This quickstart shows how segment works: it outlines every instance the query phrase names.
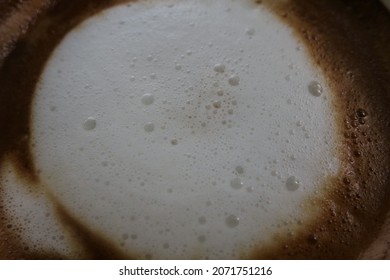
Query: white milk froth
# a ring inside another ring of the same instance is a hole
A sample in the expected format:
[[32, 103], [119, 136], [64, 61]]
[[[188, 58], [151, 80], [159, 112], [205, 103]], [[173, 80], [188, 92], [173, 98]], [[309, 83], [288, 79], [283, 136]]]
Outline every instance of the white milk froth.
[[[106, 236], [128, 253], [154, 258], [243, 258], [255, 247], [269, 240], [273, 234], [287, 229], [292, 235], [301, 222], [312, 217], [301, 208], [305, 199], [315, 194], [327, 178], [337, 173], [340, 164], [336, 154], [336, 132], [331, 105], [331, 94], [321, 73], [313, 67], [307, 54], [290, 29], [277, 20], [267, 9], [250, 1], [146, 1], [114, 7], [87, 20], [69, 34], [55, 51], [48, 63], [37, 89], [34, 105], [33, 131], [34, 155], [42, 183], [70, 213], [89, 227]], [[42, 217], [29, 214], [30, 223], [25, 227], [36, 243], [46, 242], [35, 225]], [[62, 237], [51, 245], [62, 251], [66, 246]]]

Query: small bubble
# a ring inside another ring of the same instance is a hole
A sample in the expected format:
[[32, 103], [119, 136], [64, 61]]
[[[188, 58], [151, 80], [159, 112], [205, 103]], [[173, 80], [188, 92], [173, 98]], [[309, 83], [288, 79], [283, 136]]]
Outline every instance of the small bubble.
[[319, 96], [323, 93], [323, 89], [320, 83], [316, 81], [314, 81], [310, 83], [308, 87], [309, 92], [314, 96], [318, 97]]
[[290, 191], [295, 191], [300, 187], [300, 183], [298, 179], [294, 176], [292, 176], [288, 178], [286, 182], [286, 188]]
[[253, 28], [247, 28], [246, 30], [246, 34], [250, 36], [253, 36], [255, 33], [255, 29]]
[[154, 96], [151, 94], [144, 94], [142, 97], [142, 103], [145, 105], [150, 105], [154, 103]]
[[309, 236], [307, 238], [308, 243], [312, 245], [316, 244], [318, 241], [318, 236], [315, 234], [309, 234]]
[[349, 185], [351, 183], [351, 179], [347, 178], [349, 177], [345, 177], [343, 178], [343, 182], [345, 185]]
[[152, 79], [156, 79], [156, 74], [155, 73], [151, 73], [150, 78]]
[[244, 172], [244, 168], [241, 166], [237, 166], [235, 169], [238, 174], [243, 174]]
[[147, 57], [147, 61], [152, 61], [154, 57], [152, 56], [154, 55], [148, 55]]
[[214, 67], [214, 71], [218, 73], [222, 73], [225, 72], [225, 67], [226, 69], [225, 65], [221, 64], [216, 64]]
[[200, 216], [198, 220], [199, 224], [203, 225], [207, 223], [206, 217], [202, 216], [201, 217]]
[[198, 235], [198, 242], [200, 243], [204, 243], [206, 241], [206, 237], [204, 235], [200, 235], [199, 237]]
[[233, 189], [241, 189], [243, 186], [244, 185], [243, 181], [239, 178], [235, 178], [231, 180], [230, 184]]
[[231, 86], [235, 86], [239, 85], [240, 81], [240, 79], [238, 75], [234, 75], [230, 76], [230, 77], [228, 81]]
[[217, 92], [218, 97], [219, 96], [223, 96], [224, 93], [222, 89], [218, 89]]
[[234, 228], [238, 226], [239, 224], [240, 218], [234, 215], [232, 215], [228, 216], [225, 220], [225, 224], [230, 228]]
[[367, 113], [364, 109], [360, 108], [356, 111], [357, 116], [360, 118], [365, 118], [367, 115]]
[[214, 101], [213, 103], [213, 107], [217, 109], [221, 108], [221, 102], [219, 101]]
[[295, 155], [291, 155], [290, 158], [292, 160], [296, 160], [296, 156]]
[[154, 124], [149, 122], [150, 123], [145, 124], [144, 129], [146, 132], [153, 132], [155, 127]]
[[187, 50], [186, 54], [187, 52], [187, 55], [191, 55], [192, 54], [192, 50], [188, 49], [190, 50]]
[[90, 131], [96, 128], [96, 121], [93, 117], [89, 117], [84, 123], [83, 126], [85, 130]]
[[175, 66], [176, 71], [177, 70], [181, 70], [182, 68], [181, 64], [176, 63]]
[[122, 237], [123, 240], [127, 240], [129, 237], [129, 235], [127, 234], [123, 234]]
[[171, 142], [172, 145], [177, 145], [178, 144], [178, 140], [176, 139], [172, 139]]

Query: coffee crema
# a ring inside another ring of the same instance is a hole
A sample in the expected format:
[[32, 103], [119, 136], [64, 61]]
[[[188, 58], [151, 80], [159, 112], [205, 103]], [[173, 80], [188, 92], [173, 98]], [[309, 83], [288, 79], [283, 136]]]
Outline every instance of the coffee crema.
[[[323, 74], [326, 80], [321, 81], [321, 77], [303, 71], [295, 75], [300, 79], [315, 78], [304, 82], [298, 80], [298, 84], [303, 83], [300, 90], [307, 92], [307, 98], [314, 101], [307, 101], [308, 107], [302, 111], [309, 113], [315, 108], [321, 111], [324, 107], [320, 105], [315, 105], [317, 100], [324, 101], [326, 97], [333, 110], [323, 111], [332, 115], [325, 120], [333, 120], [334, 124], [327, 125], [314, 115], [313, 119], [317, 122], [313, 126], [313, 131], [319, 133], [315, 128], [334, 129], [334, 137], [327, 135], [314, 135], [313, 143], [320, 145], [322, 137], [326, 138], [326, 143], [336, 140], [335, 146], [330, 142], [330, 148], [321, 147], [320, 151], [330, 157], [335, 149], [338, 159], [334, 165], [326, 161], [319, 161], [318, 166], [330, 169], [323, 173], [325, 178], [314, 178], [321, 186], [316, 187], [314, 192], [308, 190], [302, 209], [315, 214], [304, 216], [301, 221], [296, 214], [294, 224], [288, 222], [277, 231], [272, 233], [273, 238], [258, 241], [256, 236], [245, 236], [248, 240], [247, 244], [239, 238], [245, 234], [234, 230], [247, 220], [247, 224], [255, 221], [257, 217], [244, 218], [251, 214], [245, 214], [245, 196], [250, 197], [252, 192], [256, 193], [255, 186], [256, 176], [249, 177], [252, 167], [260, 168], [255, 163], [251, 164], [251, 158], [237, 158], [237, 162], [228, 166], [228, 171], [223, 184], [228, 187], [229, 191], [220, 192], [218, 182], [210, 182], [211, 188], [214, 184], [219, 193], [213, 196], [225, 198], [225, 193], [227, 203], [237, 203], [237, 211], [243, 213], [225, 213], [221, 209], [219, 217], [211, 220], [199, 212], [197, 223], [201, 227], [210, 223], [215, 230], [212, 235], [199, 230], [196, 234], [198, 239], [195, 247], [207, 247], [202, 251], [193, 252], [188, 247], [184, 253], [172, 253], [172, 258], [241, 258], [294, 259], [323, 259], [371, 257], [363, 253], [378, 235], [388, 212], [389, 190], [388, 186], [389, 140], [389, 127], [387, 107], [389, 101], [390, 61], [388, 50], [390, 46], [390, 16], [388, 12], [380, 3], [373, 1], [346, 1], [342, 3], [338, 1], [317, 2], [299, 0], [295, 1], [245, 1], [245, 8], [259, 9], [270, 12], [269, 18], [276, 17], [284, 24], [293, 31], [296, 38], [306, 47], [305, 52], [310, 54], [313, 64], [319, 68], [319, 75]], [[0, 23], [0, 43], [2, 47], [0, 56], [1, 62], [0, 75], [1, 95], [0, 126], [4, 135], [0, 141], [0, 153], [2, 165], [1, 184], [1, 200], [0, 245], [2, 258], [56, 259], [69, 258], [114, 259], [147, 258], [170, 258], [168, 253], [154, 253], [154, 251], [170, 252], [174, 246], [186, 247], [184, 243], [180, 246], [172, 242], [158, 241], [155, 246], [160, 242], [163, 249], [148, 248], [144, 253], [141, 248], [131, 251], [132, 245], [125, 245], [131, 239], [135, 248], [138, 243], [148, 243], [148, 239], [141, 241], [142, 235], [149, 236], [148, 228], [141, 226], [154, 217], [149, 216], [141, 216], [146, 219], [136, 226], [141, 231], [136, 234], [129, 232], [118, 233], [121, 237], [122, 243], [115, 242], [116, 238], [110, 238], [115, 233], [104, 232], [99, 223], [99, 217], [94, 217], [94, 212], [87, 220], [85, 216], [79, 217], [78, 213], [87, 213], [88, 207], [66, 204], [66, 199], [74, 200], [77, 196], [76, 183], [72, 183], [72, 188], [76, 190], [71, 196], [67, 198], [69, 192], [53, 187], [58, 182], [76, 175], [71, 173], [68, 178], [64, 175], [68, 162], [64, 159], [63, 164], [52, 168], [58, 168], [58, 174], [54, 174], [50, 166], [42, 167], [47, 158], [47, 154], [51, 161], [61, 156], [61, 146], [52, 156], [48, 153], [42, 153], [46, 144], [42, 147], [40, 143], [45, 139], [59, 141], [47, 132], [51, 129], [57, 133], [63, 132], [56, 131], [50, 122], [36, 126], [33, 122], [44, 123], [52, 117], [47, 114], [66, 108], [50, 105], [52, 101], [63, 97], [53, 95], [55, 99], [50, 99], [51, 93], [61, 91], [52, 87], [51, 81], [66, 81], [61, 76], [59, 64], [51, 63], [57, 46], [61, 49], [60, 42], [71, 42], [66, 34], [72, 35], [75, 29], [80, 34], [90, 25], [98, 25], [91, 21], [84, 21], [89, 18], [108, 16], [111, 11], [106, 9], [116, 6], [119, 14], [122, 6], [141, 14], [150, 11], [159, 5], [169, 13], [170, 8], [175, 13], [182, 11], [187, 12], [191, 16], [192, 11], [203, 4], [186, 9], [186, 4], [180, 1], [171, 1], [163, 5], [158, 1], [81, 1], [77, 3], [69, 3], [69, 1], [25, 1], [16, 7], [5, 3]], [[163, 102], [164, 97], [153, 94], [153, 86], [148, 90], [141, 88], [134, 90], [138, 95], [134, 96], [135, 102], [141, 108], [139, 112], [129, 116], [138, 116], [158, 104], [165, 109], [161, 116], [168, 114], [170, 120], [179, 121], [176, 125], [181, 132], [175, 135], [175, 130], [169, 128], [167, 124], [160, 122], [158, 127], [153, 120], [142, 120], [140, 125], [132, 128], [141, 138], [134, 142], [151, 141], [149, 145], [155, 144], [148, 136], [159, 133], [160, 129], [173, 132], [164, 139], [175, 156], [180, 147], [192, 147], [184, 143], [199, 131], [214, 136], [207, 140], [200, 140], [194, 144], [205, 148], [213, 139], [219, 143], [218, 135], [229, 138], [234, 137], [227, 132], [220, 133], [221, 127], [230, 126], [234, 130], [234, 125], [238, 123], [242, 127], [238, 130], [247, 131], [242, 128], [245, 124], [240, 122], [246, 115], [240, 115], [235, 120], [229, 117], [243, 110], [256, 112], [262, 108], [250, 108], [251, 102], [243, 100], [240, 94], [245, 96], [246, 92], [256, 90], [246, 88], [245, 77], [251, 77], [250, 72], [246, 73], [244, 68], [240, 68], [240, 60], [234, 61], [222, 57], [211, 64], [209, 69], [194, 70], [187, 65], [184, 59], [198, 58], [199, 49], [188, 48], [184, 49], [179, 48], [181, 52], [176, 61], [172, 61], [171, 71], [187, 71], [196, 73], [193, 77], [201, 77], [203, 72], [213, 73], [198, 82], [202, 87], [193, 82], [187, 89], [188, 96], [176, 104], [184, 104], [183, 108], [171, 109], [169, 101]], [[303, 176], [297, 176], [298, 171], [293, 174], [280, 174], [276, 166], [285, 166], [293, 170], [288, 164], [278, 162], [279, 157], [275, 155], [275, 162], [270, 162], [266, 167], [267, 175], [274, 178], [260, 178], [258, 181], [275, 182], [279, 179], [279, 185], [285, 185], [284, 191], [264, 192], [270, 195], [266, 198], [262, 197], [262, 203], [267, 203], [267, 198], [280, 197], [284, 201], [285, 195], [304, 188], [305, 182]], [[42, 246], [28, 243], [24, 237], [29, 224], [28, 211], [41, 203], [46, 205], [37, 217], [47, 218], [47, 223], [42, 223], [42, 236], [49, 237], [51, 228], [61, 233], [53, 235], [52, 239]], [[247, 28], [242, 30], [243, 37], [236, 40], [245, 42], [240, 52], [239, 45], [232, 41], [223, 52], [236, 47], [238, 52], [246, 53], [245, 46], [251, 46], [251, 42], [258, 42], [256, 36], [259, 31], [257, 26], [251, 26], [249, 21]], [[78, 129], [93, 133], [102, 125], [101, 118], [94, 111], [80, 118]], [[225, 226], [232, 229], [225, 237], [231, 235], [232, 240], [237, 240], [238, 248], [223, 248], [224, 244], [218, 249], [207, 243], [208, 239], [215, 240], [224, 234], [219, 226]], [[207, 161], [211, 160], [208, 156], [218, 158], [218, 152], [231, 153], [234, 159], [234, 148], [228, 149], [215, 150], [215, 154], [208, 155], [202, 158], [202, 153], [194, 152], [202, 159], [193, 170], [200, 170]], [[141, 74], [128, 77], [129, 81], [138, 79], [142, 80], [159, 81], [159, 74], [164, 71], [148, 71], [148, 76]], [[287, 103], [278, 107], [279, 99], [272, 99], [265, 105], [282, 110], [286, 106], [305, 101], [296, 101], [293, 96], [285, 99]], [[149, 64], [153, 67], [158, 67], [159, 56], [152, 52], [147, 57], [142, 57], [144, 65]], [[232, 10], [230, 6], [239, 7], [236, 2], [226, 1], [215, 1], [217, 6], [226, 2], [226, 8], [221, 10], [232, 16]], [[284, 128], [282, 123], [269, 124], [270, 129], [275, 135], [269, 139], [264, 139], [262, 143], [274, 140], [277, 145], [279, 133], [277, 129], [273, 130], [272, 124]], [[102, 205], [112, 205], [104, 201], [112, 199], [109, 193], [98, 202], [94, 209], [98, 212]], [[27, 186], [24, 191], [14, 190], [10, 186], [10, 181], [19, 182]], [[141, 161], [142, 156], [135, 153], [130, 156], [135, 163], [148, 165], [148, 159]], [[113, 81], [116, 87], [111, 91], [121, 96], [121, 92], [127, 85], [121, 88], [120, 81]], [[108, 187], [112, 182], [104, 182], [106, 176], [97, 179], [93, 184]], [[144, 211], [161, 202], [151, 200], [146, 208], [142, 209], [142, 203], [134, 209]], [[22, 199], [28, 196], [37, 197], [36, 205], [30, 205]], [[140, 189], [148, 189], [148, 182], [139, 176]], [[59, 139], [75, 134], [71, 127], [66, 127], [71, 133], [59, 134]], [[129, 67], [142, 58], [129, 56]], [[200, 16], [188, 22], [189, 28], [195, 27]], [[174, 236], [175, 230], [173, 223], [165, 234]], [[226, 38], [231, 38], [235, 31], [232, 26], [232, 30], [226, 29]], [[130, 215], [125, 220], [136, 225], [136, 218]], [[385, 250], [374, 257], [388, 258], [388, 254]], [[309, 132], [302, 128], [302, 139], [310, 137]], [[185, 223], [181, 226], [180, 218], [176, 228], [192, 228]], [[180, 192], [180, 190], [168, 187], [166, 189], [167, 193]], [[110, 160], [105, 161], [98, 159], [104, 167], [110, 166]], [[206, 42], [204, 47], [212, 48], [219, 44]], [[293, 78], [287, 72], [286, 76], [280, 78], [289, 82]], [[75, 140], [78, 145], [83, 136], [78, 136], [74, 139], [70, 137], [68, 141]], [[72, 83], [77, 90], [79, 82], [76, 75]], [[293, 120], [297, 127], [306, 126], [299, 120]], [[252, 131], [255, 136], [262, 137], [255, 126]], [[119, 137], [115, 133], [120, 130], [114, 129], [109, 137]], [[238, 202], [231, 197], [242, 196], [243, 201]], [[294, 130], [288, 132], [294, 144]], [[80, 153], [87, 149], [84, 144], [80, 144]], [[156, 182], [165, 181], [163, 172]], [[114, 169], [113, 178], [122, 176]], [[53, 217], [59, 220], [60, 227], [52, 221]], [[72, 108], [75, 114], [80, 113], [77, 106]], [[314, 165], [313, 174], [321, 175]], [[157, 13], [152, 19], [158, 19], [163, 13]], [[88, 134], [86, 142], [94, 145]], [[263, 154], [256, 151], [250, 151], [255, 159], [256, 153]], [[83, 99], [83, 94], [76, 94], [76, 98]], [[47, 111], [38, 104], [48, 105]], [[291, 205], [286, 202], [283, 206], [287, 209]], [[150, 163], [157, 170], [161, 166]], [[15, 222], [23, 214], [24, 220]], [[131, 30], [135, 39], [137, 30]], [[300, 57], [299, 46], [295, 56]], [[271, 57], [271, 62], [275, 62], [280, 60]], [[314, 158], [316, 153], [309, 154], [309, 148], [306, 152]], [[212, 204], [210, 200], [205, 199], [205, 204]], [[269, 108], [265, 107], [264, 112], [269, 114]], [[184, 136], [186, 128], [189, 128], [188, 135]], [[244, 190], [249, 194], [235, 193]], [[205, 85], [207, 78], [211, 81], [209, 85]], [[111, 124], [103, 125], [104, 128], [110, 128]], [[72, 149], [64, 149], [64, 155]], [[126, 26], [126, 21], [117, 24]], [[140, 21], [140, 26], [149, 23]], [[137, 194], [140, 198], [146, 194], [146, 193]], [[179, 194], [184, 197], [183, 202], [188, 194]], [[251, 59], [243, 56], [242, 61]], [[145, 3], [140, 9], [138, 3]], [[12, 168], [16, 168], [16, 173], [11, 172]], [[132, 150], [142, 150], [142, 146]], [[132, 170], [136, 170], [138, 166], [132, 166]], [[289, 152], [287, 142], [285, 151]], [[199, 99], [191, 100], [195, 95]], [[171, 156], [162, 154], [162, 158]], [[201, 178], [205, 174], [196, 174]], [[248, 125], [248, 132], [253, 129]], [[190, 171], [183, 170], [183, 175]], [[145, 174], [152, 178], [152, 174], [146, 173]], [[83, 202], [90, 202], [87, 197]], [[168, 206], [161, 205], [161, 210]], [[252, 18], [258, 14], [251, 13]], [[105, 105], [109, 100], [103, 99]], [[298, 205], [291, 204], [292, 209]], [[197, 93], [191, 94], [194, 88]], [[104, 206], [108, 211], [113, 209]], [[134, 49], [138, 43], [134, 41]], [[77, 45], [73, 54], [77, 53]], [[158, 213], [158, 209], [150, 213]], [[255, 99], [253, 104], [260, 102]], [[80, 196], [84, 195], [81, 188]], [[175, 11], [175, 5], [180, 7]], [[164, 87], [169, 88], [169, 82]], [[178, 161], [172, 161], [172, 166]], [[287, 52], [284, 56], [292, 55]], [[283, 49], [276, 52], [283, 53]], [[250, 71], [251, 64], [247, 64]], [[121, 194], [128, 190], [121, 190]], [[183, 206], [184, 216], [186, 210]], [[91, 40], [96, 40], [92, 35]], [[129, 100], [129, 105], [134, 101]], [[111, 36], [108, 30], [107, 36]], [[117, 42], [115, 46], [121, 46]], [[252, 51], [250, 55], [256, 55]], [[58, 73], [57, 77], [52, 73]], [[298, 92], [294, 88], [293, 93]], [[220, 126], [214, 126], [217, 122]], [[216, 168], [210, 165], [210, 169]], [[70, 183], [64, 182], [64, 186]], [[131, 186], [135, 182], [129, 182]], [[47, 214], [52, 212], [56, 215]], [[294, 229], [289, 232], [288, 228]], [[196, 112], [187, 113], [192, 110]], [[130, 163], [125, 160], [126, 165]], [[120, 60], [115, 63], [120, 64]], [[192, 191], [197, 194], [197, 190]], [[41, 151], [38, 155], [37, 150]], [[45, 202], [48, 198], [49, 203]]]

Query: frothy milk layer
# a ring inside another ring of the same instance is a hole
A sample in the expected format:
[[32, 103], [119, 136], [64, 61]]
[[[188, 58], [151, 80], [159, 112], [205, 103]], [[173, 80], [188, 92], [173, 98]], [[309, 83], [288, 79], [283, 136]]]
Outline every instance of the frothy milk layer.
[[307, 198], [313, 196], [329, 176], [335, 175], [340, 167], [336, 154], [336, 132], [331, 105], [331, 94], [321, 73], [313, 67], [307, 55], [288, 27], [279, 22], [267, 9], [250, 1], [214, 1], [176, 1], [145, 1], [114, 7], [91, 18], [72, 31], [55, 51], [47, 65], [37, 89], [33, 111], [33, 152], [43, 185], [70, 213], [89, 228], [107, 237], [129, 254], [135, 254], [143, 258], [243, 258], [254, 248], [268, 241], [274, 233], [289, 230], [292, 235], [302, 222], [313, 217], [314, 213], [307, 213], [302, 206]]

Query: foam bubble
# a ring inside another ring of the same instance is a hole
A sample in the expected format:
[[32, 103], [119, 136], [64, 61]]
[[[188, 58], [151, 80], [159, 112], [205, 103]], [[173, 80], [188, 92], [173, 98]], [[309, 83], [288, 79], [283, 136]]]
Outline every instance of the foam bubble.
[[290, 191], [294, 191], [298, 190], [298, 189], [300, 186], [300, 181], [294, 176], [290, 176], [286, 181], [286, 188]]
[[364, 109], [360, 108], [356, 111], [356, 115], [360, 118], [364, 118], [368, 115], [366, 111]]
[[253, 28], [247, 28], [245, 32], [246, 32], [247, 35], [252, 36], [255, 34], [255, 29]]
[[238, 226], [240, 222], [240, 218], [235, 215], [229, 215], [225, 220], [225, 222], [226, 226], [230, 228], [234, 228]]
[[93, 130], [95, 129], [97, 124], [95, 118], [91, 117], [88, 117], [87, 120], [86, 119], [83, 125], [83, 128], [88, 131]]
[[230, 183], [231, 187], [234, 189], [241, 189], [244, 185], [243, 181], [239, 178], [235, 178], [231, 180]]
[[200, 235], [199, 237], [198, 235], [198, 239], [199, 243], [203, 243], [206, 242], [206, 237], [204, 235]]
[[221, 108], [221, 101], [217, 100], [216, 100], [214, 101], [213, 102], [213, 107], [217, 109]]
[[313, 81], [309, 84], [308, 88], [309, 92], [314, 96], [318, 97], [319, 95], [320, 97], [323, 92], [323, 88], [322, 85], [318, 82], [317, 81]]
[[144, 130], [147, 132], [153, 132], [155, 128], [155, 125], [153, 123], [149, 122], [150, 123], [146, 123], [144, 126]]
[[201, 223], [202, 225], [206, 224], [207, 220], [206, 221], [206, 217], [202, 216], [201, 217], [200, 216], [198, 220], [200, 225]]
[[223, 64], [216, 64], [214, 67], [214, 71], [218, 73], [222, 73], [226, 71], [225, 70], [226, 66]]
[[182, 69], [182, 65], [178, 63], [175, 64], [175, 69], [177, 70], [181, 70]]
[[228, 80], [228, 81], [231, 86], [235, 86], [239, 85], [240, 81], [240, 77], [238, 75], [234, 74], [235, 75], [230, 76]]
[[153, 62], [154, 56], [151, 54], [149, 54], [147, 57], [147, 61], [151, 62], [152, 60]]
[[154, 96], [151, 94], [144, 94], [142, 97], [142, 103], [145, 105], [152, 105], [154, 102]]
[[243, 174], [244, 172], [244, 168], [241, 166], [237, 166], [235, 169], [238, 174]]

